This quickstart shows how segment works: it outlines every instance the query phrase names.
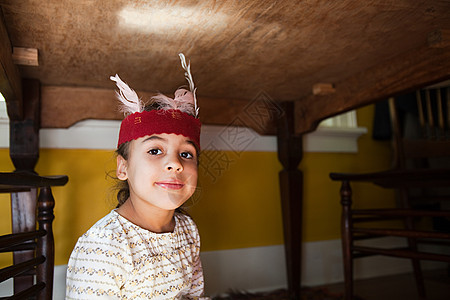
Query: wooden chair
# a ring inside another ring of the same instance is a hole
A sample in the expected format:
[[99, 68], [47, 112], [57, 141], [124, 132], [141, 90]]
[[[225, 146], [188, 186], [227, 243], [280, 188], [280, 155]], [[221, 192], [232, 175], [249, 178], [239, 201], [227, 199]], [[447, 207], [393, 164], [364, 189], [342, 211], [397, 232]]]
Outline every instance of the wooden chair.
[[[31, 172], [14, 172], [12, 173], [0, 173], [0, 193], [11, 193], [12, 228], [13, 234], [0, 236], [0, 252], [13, 252], [13, 265], [0, 269], [0, 282], [14, 277], [14, 295], [1, 299], [52, 299], [54, 258], [54, 244], [52, 228], [54, 201], [51, 191], [51, 186], [64, 186], [68, 180], [68, 176], [43, 177]], [[36, 196], [39, 189], [39, 195], [36, 202]], [[38, 225], [36, 229], [36, 218]]]
[[[393, 135], [394, 163], [392, 169], [381, 172], [358, 174], [330, 173], [331, 180], [342, 181], [340, 193], [342, 209], [342, 236], [344, 267], [345, 291], [345, 299], [353, 299], [353, 259], [374, 255], [383, 255], [411, 259], [416, 281], [419, 296], [425, 300], [425, 290], [419, 260], [430, 260], [450, 262], [450, 252], [438, 253], [421, 251], [420, 243], [436, 243], [444, 245], [450, 245], [450, 231], [442, 232], [433, 228], [417, 228], [415, 221], [419, 218], [443, 218], [450, 221], [450, 210], [432, 209], [426, 205], [430, 201], [450, 200], [450, 195], [430, 193], [430, 189], [446, 188], [450, 187], [450, 166], [446, 167], [442, 164], [436, 168], [430, 167], [429, 158], [435, 158], [450, 157], [450, 90], [446, 88], [447, 97], [443, 103], [442, 89], [434, 90], [418, 91], [416, 95], [420, 134], [414, 137], [409, 137], [404, 134], [404, 127], [399, 120], [399, 116], [395, 99], [389, 99]], [[352, 209], [352, 195], [351, 182], [369, 182], [386, 189], [394, 189], [398, 191], [399, 199], [398, 208]], [[358, 245], [356, 241], [364, 239], [384, 236], [405, 237], [409, 243], [406, 248], [386, 249]], [[404, 227], [400, 229], [386, 226], [386, 220], [401, 219]]]

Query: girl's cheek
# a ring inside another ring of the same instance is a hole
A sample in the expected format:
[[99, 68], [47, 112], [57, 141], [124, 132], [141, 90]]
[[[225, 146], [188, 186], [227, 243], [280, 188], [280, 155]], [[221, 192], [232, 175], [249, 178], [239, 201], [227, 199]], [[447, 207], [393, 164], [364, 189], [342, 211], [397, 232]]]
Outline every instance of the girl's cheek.
[[198, 165], [196, 161], [195, 164], [194, 162], [192, 167], [193, 169], [197, 174], [198, 170]]

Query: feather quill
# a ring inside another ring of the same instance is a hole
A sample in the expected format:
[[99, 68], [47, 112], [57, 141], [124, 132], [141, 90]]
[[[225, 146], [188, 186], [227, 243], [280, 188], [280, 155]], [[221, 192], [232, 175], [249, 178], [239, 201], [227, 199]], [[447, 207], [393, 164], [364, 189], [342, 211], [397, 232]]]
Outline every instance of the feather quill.
[[110, 80], [114, 81], [119, 89], [116, 93], [118, 99], [121, 103], [120, 109], [125, 115], [129, 115], [138, 112], [142, 112], [144, 107], [143, 103], [134, 90], [129, 87], [126, 83], [122, 81], [117, 74], [114, 76], [110, 76]]
[[194, 84], [194, 83], [190, 69], [190, 61], [187, 65], [185, 57], [183, 53], [179, 53], [179, 55], [181, 62], [182, 67], [185, 71], [185, 77], [189, 84], [190, 91], [191, 91], [194, 97], [194, 105], [195, 117], [198, 117], [199, 109], [197, 105], [196, 92], [196, 88]]

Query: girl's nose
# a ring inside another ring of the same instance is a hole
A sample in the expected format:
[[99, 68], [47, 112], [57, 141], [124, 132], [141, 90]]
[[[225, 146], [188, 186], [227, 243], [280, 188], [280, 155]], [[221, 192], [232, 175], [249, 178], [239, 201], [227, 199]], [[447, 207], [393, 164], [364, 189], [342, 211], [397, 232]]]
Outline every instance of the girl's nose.
[[170, 157], [166, 165], [166, 170], [171, 171], [179, 172], [183, 171], [183, 167], [178, 157], [178, 156], [174, 157]]

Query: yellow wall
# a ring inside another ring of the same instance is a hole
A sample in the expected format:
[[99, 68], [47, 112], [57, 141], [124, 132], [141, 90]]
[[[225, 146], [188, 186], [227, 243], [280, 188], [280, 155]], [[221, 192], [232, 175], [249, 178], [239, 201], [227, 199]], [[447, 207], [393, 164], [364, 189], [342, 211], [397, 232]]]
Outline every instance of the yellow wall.
[[[201, 158], [204, 162], [200, 166], [199, 190], [188, 204], [190, 213], [196, 221], [202, 237], [202, 250], [206, 251], [283, 244], [281, 210], [278, 183], [278, 173], [281, 169], [276, 153], [264, 152], [247, 152], [241, 153], [204, 151]], [[39, 174], [65, 174], [69, 176], [69, 183], [64, 187], [53, 188], [56, 201], [54, 229], [56, 249], [56, 264], [66, 264], [71, 251], [78, 237], [115, 206], [114, 195], [111, 189], [113, 182], [106, 174], [115, 168], [114, 151], [84, 150], [41, 149], [37, 170]], [[374, 142], [370, 136], [372, 124], [373, 106], [358, 110], [358, 125], [369, 128], [369, 133], [359, 139], [359, 154], [319, 153], [305, 153], [300, 169], [304, 171], [304, 241], [314, 241], [340, 238], [339, 228], [340, 208], [338, 192], [339, 184], [331, 181], [328, 176], [331, 171], [354, 172], [382, 170], [390, 165], [390, 151], [388, 142]], [[354, 197], [365, 196], [374, 199], [378, 197], [385, 202], [391, 203], [394, 196], [390, 193], [377, 194], [372, 186], [358, 185], [354, 187]], [[1, 149], [0, 154], [0, 170], [8, 171], [13, 170], [7, 149]], [[0, 230], [7, 232], [10, 228], [6, 217], [10, 214], [3, 209], [0, 213]]]

